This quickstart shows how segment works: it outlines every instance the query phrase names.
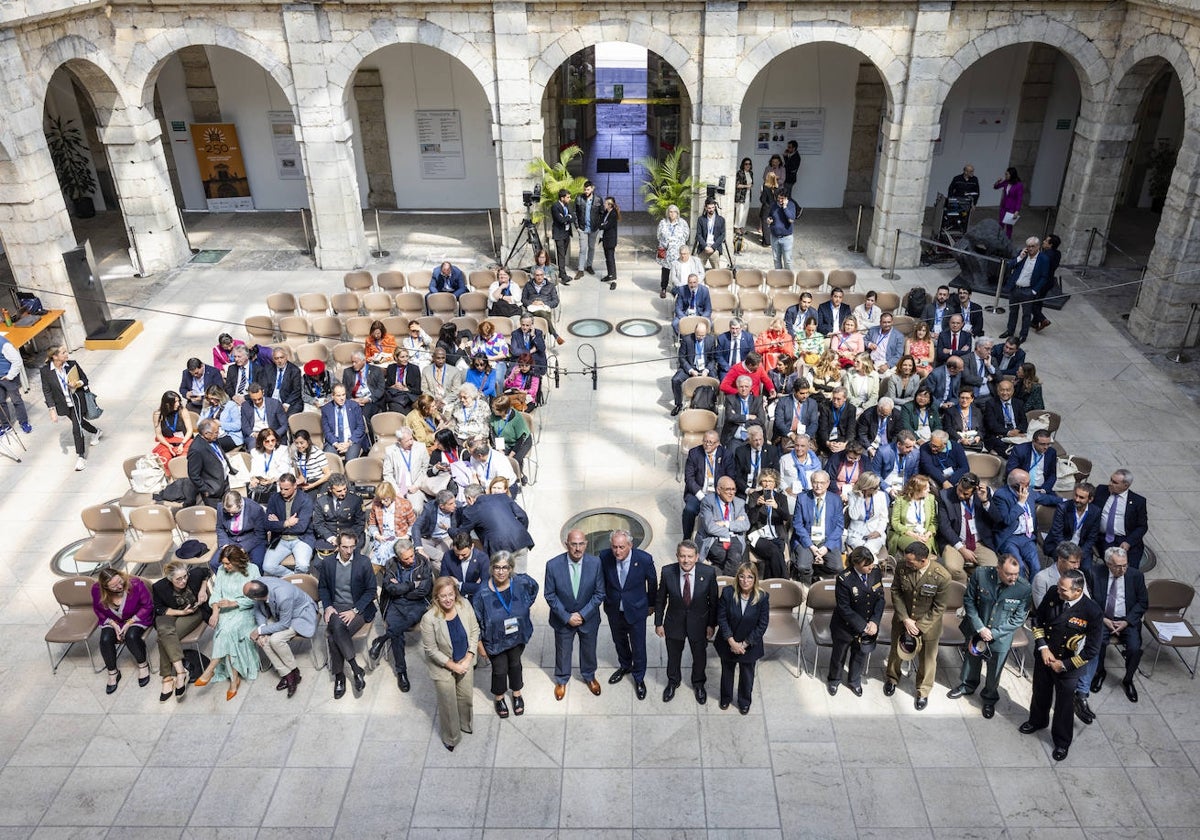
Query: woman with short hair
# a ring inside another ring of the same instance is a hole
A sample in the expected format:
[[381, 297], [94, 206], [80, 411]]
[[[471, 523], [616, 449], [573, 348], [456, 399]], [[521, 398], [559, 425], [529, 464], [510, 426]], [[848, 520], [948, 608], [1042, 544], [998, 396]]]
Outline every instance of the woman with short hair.
[[930, 492], [931, 480], [923, 475], [915, 475], [907, 481], [901, 493], [893, 502], [890, 518], [890, 534], [888, 540], [889, 553], [899, 557], [906, 546], [914, 542], [925, 543], [931, 553], [935, 553], [934, 537], [937, 531], [937, 505], [936, 496]]
[[207, 564], [193, 565], [174, 559], [164, 567], [164, 577], [153, 584], [151, 588], [153, 599], [160, 665], [160, 674], [163, 683], [159, 700], [163, 703], [173, 695], [181, 702], [188, 684], [189, 675], [184, 664], [181, 640], [210, 619], [212, 611], [208, 604], [208, 596], [211, 583], [211, 572]]
[[497, 714], [501, 719], [510, 716], [505, 693], [512, 690], [513, 714], [522, 715], [525, 709], [522, 695], [523, 677], [521, 656], [533, 633], [531, 610], [536, 601], [539, 590], [537, 582], [527, 574], [517, 573], [510, 553], [504, 550], [492, 554], [489, 580], [478, 589], [473, 602], [480, 629], [480, 642], [491, 663], [491, 689]]

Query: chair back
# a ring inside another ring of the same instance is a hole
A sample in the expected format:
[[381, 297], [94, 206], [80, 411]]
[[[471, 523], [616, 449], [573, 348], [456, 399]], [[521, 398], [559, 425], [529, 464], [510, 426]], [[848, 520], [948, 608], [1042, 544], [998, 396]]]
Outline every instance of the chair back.
[[394, 293], [400, 292], [405, 290], [407, 286], [407, 279], [405, 273], [401, 271], [386, 271], [379, 274], [377, 278], [377, 285], [380, 290], [385, 292]]
[[821, 287], [825, 281], [825, 275], [823, 271], [815, 269], [804, 269], [795, 272], [794, 285], [798, 290], [813, 292]]
[[93, 578], [77, 575], [55, 581], [52, 587], [54, 597], [64, 612], [75, 609], [84, 610], [92, 610], [92, 589], [96, 582]]
[[290, 416], [288, 419], [289, 430], [291, 434], [301, 430], [307, 430], [313, 439], [314, 445], [316, 445], [322, 434], [321, 427], [321, 416], [319, 412], [304, 412]]
[[171, 509], [161, 505], [147, 505], [133, 509], [130, 513], [129, 523], [136, 530], [143, 533], [159, 532], [160, 533], [173, 531], [175, 527], [175, 521]]
[[330, 360], [330, 352], [328, 346], [322, 343], [306, 343], [297, 347], [295, 351], [296, 357], [296, 363], [302, 368], [308, 362], [314, 360], [318, 360], [327, 365]]
[[744, 267], [738, 269], [735, 278], [736, 286], [740, 289], [757, 289], [763, 286], [765, 279], [765, 273], [762, 269]]
[[788, 269], [769, 269], [766, 274], [766, 284], [769, 289], [789, 289], [794, 285], [795, 276], [792, 270]]
[[331, 304], [334, 314], [342, 316], [355, 315], [359, 313], [361, 299], [357, 293], [347, 291], [334, 294], [331, 299]]
[[982, 481], [989, 481], [999, 477], [1005, 465], [1004, 461], [997, 456], [988, 453], [968, 452], [967, 454], [970, 471], [975, 473]]
[[298, 301], [301, 311], [310, 316], [315, 316], [324, 315], [328, 312], [329, 308], [328, 300], [324, 294], [316, 293], [305, 293], [298, 296]]
[[369, 316], [356, 316], [347, 318], [345, 322], [345, 333], [349, 336], [352, 341], [357, 342], [364, 343], [369, 334], [372, 322], [379, 319]]
[[267, 307], [272, 316], [279, 318], [287, 316], [294, 315], [296, 311], [296, 299], [291, 293], [283, 292], [270, 294], [266, 300]]
[[440, 314], [448, 317], [452, 317], [458, 314], [458, 300], [453, 293], [447, 292], [437, 292], [427, 296], [426, 303], [428, 310], [431, 314]]
[[371, 426], [375, 436], [390, 445], [397, 430], [406, 424], [406, 418], [403, 413], [391, 411], [385, 411], [374, 415], [371, 419]]
[[344, 367], [352, 364], [353, 356], [356, 352], [364, 352], [364, 345], [357, 342], [343, 342], [335, 345], [332, 349], [332, 356], [335, 363]]
[[467, 280], [469, 288], [475, 290], [482, 291], [486, 293], [490, 286], [496, 279], [496, 275], [494, 271], [485, 269], [486, 270], [473, 270], [469, 272]]
[[315, 602], [319, 602], [318, 591], [318, 579], [313, 575], [305, 573], [295, 573], [284, 576], [283, 579], [291, 583], [299, 588]]
[[174, 516], [176, 527], [187, 536], [192, 537], [199, 535], [215, 535], [217, 527], [217, 515], [214, 509], [206, 505], [196, 505], [183, 508], [175, 512]]
[[762, 580], [761, 584], [768, 594], [770, 601], [770, 611], [773, 613], [778, 610], [790, 613], [801, 606], [805, 600], [805, 590], [799, 583], [783, 578], [769, 578]]
[[710, 290], [721, 289], [726, 289], [733, 285], [733, 272], [729, 269], [713, 269], [706, 272], [704, 278], [704, 284], [708, 286]]
[[900, 305], [900, 296], [893, 292], [878, 292], [876, 302], [879, 307], [882, 311], [892, 313], [894, 316]]
[[696, 409], [686, 408], [678, 416], [678, 428], [681, 434], [694, 433], [702, 433], [716, 429], [717, 417], [714, 413], [705, 409]]
[[169, 459], [166, 470], [168, 475], [173, 480], [187, 477], [188, 473], [188, 469], [187, 456], [177, 456]]
[[391, 315], [393, 302], [393, 298], [389, 293], [381, 291], [367, 293], [363, 297], [363, 307], [367, 315], [375, 319], [379, 319]]
[[1149, 605], [1147, 610], [1162, 614], [1174, 614], [1181, 617], [1187, 610], [1195, 597], [1195, 590], [1193, 586], [1182, 581], [1171, 579], [1157, 579], [1147, 582], [1148, 599]]
[[856, 274], [853, 270], [838, 269], [829, 272], [827, 280], [828, 284], [831, 289], [837, 288], [848, 290], [854, 287], [856, 283]]
[[257, 343], [270, 343], [274, 341], [275, 335], [275, 326], [271, 316], [267, 315], [254, 315], [245, 319], [244, 324], [248, 336]]
[[383, 464], [380, 459], [367, 456], [350, 459], [345, 464], [345, 473], [349, 481], [356, 484], [378, 484], [383, 478]]
[[371, 272], [366, 270], [357, 270], [346, 273], [343, 280], [344, 286], [348, 292], [357, 293], [369, 291], [372, 287], [374, 282]]
[[395, 295], [395, 308], [397, 313], [408, 320], [421, 317], [424, 313], [424, 298], [420, 292], [412, 291], [401, 291]]

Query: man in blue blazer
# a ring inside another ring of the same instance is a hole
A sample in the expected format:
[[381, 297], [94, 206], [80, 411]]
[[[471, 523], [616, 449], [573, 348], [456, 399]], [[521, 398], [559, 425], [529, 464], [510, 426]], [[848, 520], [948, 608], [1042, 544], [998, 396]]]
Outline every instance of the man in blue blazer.
[[850, 306], [844, 303], [844, 292], [840, 289], [836, 288], [831, 291], [831, 299], [817, 306], [817, 331], [827, 337], [840, 330], [841, 324], [848, 318], [852, 317], [852, 310]]
[[700, 284], [698, 275], [690, 274], [687, 279], [687, 284], [676, 296], [672, 327], [675, 334], [679, 336], [679, 323], [684, 317], [695, 316], [706, 318], [711, 318], [712, 312], [711, 296], [707, 287]]
[[903, 333], [893, 328], [893, 317], [891, 313], [886, 312], [881, 314], [879, 326], [871, 328], [868, 332], [865, 343], [865, 350], [870, 353], [877, 370], [894, 369], [904, 354], [906, 339]]
[[1006, 473], [1016, 469], [1026, 470], [1031, 476], [1031, 485], [1043, 494], [1053, 494], [1057, 476], [1057, 452], [1051, 444], [1051, 434], [1045, 430], [1038, 430], [1033, 434], [1031, 442], [1017, 445], [1010, 450], [1006, 465]]
[[991, 357], [996, 377], [1011, 377], [1015, 378], [1018, 370], [1026, 362], [1026, 352], [1020, 348], [1020, 340], [1014, 336], [1010, 336], [1001, 344], [995, 344], [991, 351]]
[[1143, 574], [1129, 564], [1127, 552], [1118, 547], [1111, 547], [1105, 553], [1103, 563], [1097, 564], [1092, 568], [1090, 596], [1104, 611], [1100, 650], [1096, 657], [1088, 663], [1080, 680], [1081, 689], [1086, 678], [1091, 693], [1099, 693], [1106, 677], [1105, 656], [1109, 642], [1116, 635], [1124, 645], [1125, 670], [1122, 685], [1128, 701], [1138, 703], [1138, 693], [1133, 683], [1142, 655], [1141, 627], [1143, 618], [1149, 606], [1148, 592]]
[[321, 410], [321, 426], [325, 452], [337, 454], [345, 461], [355, 458], [362, 454], [366, 440], [366, 429], [362, 409], [356, 402], [347, 399], [347, 390], [343, 384], [339, 383], [332, 387], [331, 402], [325, 404]]
[[280, 401], [271, 397], [267, 397], [261, 384], [256, 381], [249, 386], [246, 399], [242, 404], [240, 409], [242, 434], [248, 448], [253, 447], [253, 439], [262, 428], [269, 428], [274, 431], [280, 446], [284, 446], [288, 436], [289, 428], [288, 419]]
[[215, 386], [223, 389], [225, 384], [220, 372], [217, 368], [205, 364], [198, 358], [191, 358], [187, 361], [186, 368], [182, 373], [179, 391], [189, 409], [198, 413], [202, 412], [205, 407], [205, 394], [209, 387]]
[[920, 473], [920, 458], [915, 435], [907, 429], [902, 429], [897, 434], [892, 446], [879, 449], [868, 468], [882, 479], [882, 488], [894, 499], [911, 478]]
[[377, 581], [370, 559], [357, 551], [357, 538], [348, 532], [337, 536], [337, 551], [319, 560], [316, 565], [319, 597], [325, 621], [328, 640], [330, 673], [334, 676], [333, 699], [340, 699], [346, 692], [345, 664], [351, 667], [355, 695], [360, 696], [365, 687], [364, 669], [357, 661], [353, 637], [363, 626], [372, 622], [376, 614]]
[[524, 312], [520, 318], [518, 330], [514, 331], [510, 337], [510, 354], [516, 360], [522, 355], [528, 353], [533, 359], [532, 371], [535, 375], [545, 376], [548, 369], [548, 359], [547, 348], [543, 331], [535, 328], [533, 315]]
[[733, 365], [744, 360], [748, 354], [754, 351], [754, 336], [744, 329], [745, 323], [739, 318], [733, 318], [730, 322], [730, 330], [718, 337], [715, 356], [716, 370], [716, 378], [723, 381], [725, 376]]
[[1040, 296], [1051, 280], [1050, 257], [1042, 248], [1038, 237], [1034, 236], [1027, 239], [1023, 251], [1008, 263], [1007, 280], [1005, 286], [1010, 302], [1006, 331], [999, 336], [1003, 339], [1013, 335], [1018, 335], [1017, 328], [1018, 314], [1022, 312], [1019, 339], [1023, 343], [1027, 340], [1032, 319], [1032, 305]]
[[687, 379], [696, 376], [708, 376], [716, 378], [717, 367], [716, 362], [717, 340], [708, 334], [708, 324], [700, 321], [691, 336], [682, 336], [678, 352], [678, 368], [672, 378], [671, 385], [674, 404], [671, 416], [676, 416], [683, 410], [683, 385]]
[[1055, 557], [1060, 544], [1068, 540], [1079, 546], [1083, 554], [1080, 568], [1086, 573], [1090, 571], [1092, 558], [1096, 543], [1100, 535], [1100, 509], [1093, 504], [1095, 489], [1091, 483], [1082, 482], [1075, 485], [1072, 500], [1062, 500], [1056, 509], [1050, 528], [1043, 541], [1043, 553], [1048, 557]]
[[937, 489], [948, 489], [955, 486], [958, 482], [969, 470], [969, 463], [963, 448], [958, 442], [950, 440], [948, 433], [943, 430], [937, 430], [932, 433], [930, 440], [919, 448], [919, 472], [930, 478]]
[[1016, 555], [1021, 561], [1025, 578], [1031, 582], [1041, 567], [1036, 541], [1037, 522], [1035, 494], [1031, 493], [1029, 482], [1029, 473], [1018, 469], [1007, 474], [1006, 486], [994, 491], [989, 511], [993, 517], [998, 554], [1010, 553]]
[[475, 547], [471, 534], [462, 531], [451, 539], [451, 549], [442, 555], [440, 563], [440, 574], [454, 578], [458, 584], [460, 593], [470, 600], [489, 576], [489, 556]]
[[215, 573], [219, 566], [220, 549], [228, 545], [238, 545], [246, 551], [252, 563], [262, 571], [266, 547], [266, 513], [261, 505], [249, 498], [245, 498], [237, 491], [229, 491], [225, 495], [217, 512], [217, 551], [210, 561], [210, 567]]
[[616, 529], [610, 535], [610, 548], [601, 551], [599, 555], [604, 577], [604, 606], [618, 659], [619, 667], [609, 678], [609, 685], [619, 683], [626, 674], [632, 673], [637, 698], [643, 701], [648, 693], [644, 682], [647, 665], [646, 640], [646, 622], [656, 602], [658, 582], [653, 559], [647, 552], [634, 548], [630, 532]]
[[289, 555], [294, 559], [295, 573], [308, 573], [315, 550], [315, 536], [312, 526], [314, 505], [312, 496], [298, 490], [295, 474], [285, 473], [278, 480], [277, 490], [268, 500], [266, 508], [266, 530], [270, 546], [264, 554], [263, 575], [282, 577], [290, 573], [282, 564]]
[[447, 292], [454, 294], [456, 298], [460, 298], [467, 290], [467, 284], [464, 272], [449, 261], [444, 261], [438, 268], [433, 270], [427, 296], [431, 294]]
[[604, 576], [599, 558], [586, 553], [587, 539], [583, 531], [575, 529], [567, 534], [565, 546], [567, 551], [547, 561], [544, 595], [550, 609], [549, 621], [555, 635], [555, 700], [563, 700], [571, 672], [571, 663], [575, 637], [579, 636], [580, 650], [579, 659], [580, 675], [595, 696], [601, 694], [601, 686], [596, 679], [598, 630], [600, 625], [600, 607], [605, 598]]
[[792, 433], [804, 434], [812, 438], [816, 436], [820, 418], [820, 407], [816, 399], [811, 397], [811, 384], [801, 376], [793, 384], [791, 398], [782, 398], [777, 401], [772, 426], [772, 438], [776, 444]]
[[845, 516], [842, 499], [834, 493], [829, 492], [831, 477], [822, 469], [810, 474], [812, 489], [798, 496], [793, 521], [792, 547], [797, 577], [806, 585], [811, 584], [816, 570], [830, 574], [838, 574], [843, 570], [842, 555]]
[[512, 556], [514, 570], [523, 574], [529, 550], [535, 544], [528, 530], [529, 519], [527, 513], [507, 494], [488, 494], [480, 485], [471, 485], [465, 491], [466, 505], [459, 510], [458, 522], [449, 529], [451, 540], [459, 533], [475, 533], [489, 557], [499, 550], [508, 551]]
[[1147, 503], [1145, 497], [1130, 491], [1133, 475], [1128, 469], [1119, 469], [1113, 472], [1107, 485], [1098, 489], [1095, 496], [1095, 504], [1101, 510], [1100, 531], [1095, 550], [1100, 553], [1115, 545], [1127, 550], [1130, 567], [1139, 569], [1144, 550], [1144, 539], [1148, 530]]
[[[1011, 380], [1003, 380], [996, 385], [995, 398], [987, 401], [983, 404], [985, 445], [988, 450], [1002, 457], [1008, 454], [1014, 445], [1013, 437], [1026, 434], [1028, 427], [1024, 402], [1014, 396], [1014, 386]], [[1051, 479], [1051, 491], [1053, 486]]]
[[929, 388], [932, 394], [933, 403], [939, 412], [954, 408], [957, 404], [958, 397], [963, 384], [972, 384], [963, 381], [964, 365], [963, 359], [958, 356], [951, 356], [944, 365], [933, 368], [923, 381], [921, 386]]
[[273, 397], [281, 403], [288, 417], [301, 413], [304, 409], [302, 389], [303, 375], [299, 367], [290, 360], [290, 352], [286, 347], [280, 346], [273, 349], [272, 359], [274, 364], [261, 370], [259, 381], [268, 397]]
[[690, 449], [686, 459], [684, 471], [685, 494], [683, 502], [682, 523], [684, 539], [691, 539], [695, 528], [696, 521], [705, 498], [715, 492], [717, 480], [728, 474], [729, 466], [726, 461], [730, 457], [725, 447], [720, 444], [718, 433], [714, 429], [704, 433], [701, 444]]

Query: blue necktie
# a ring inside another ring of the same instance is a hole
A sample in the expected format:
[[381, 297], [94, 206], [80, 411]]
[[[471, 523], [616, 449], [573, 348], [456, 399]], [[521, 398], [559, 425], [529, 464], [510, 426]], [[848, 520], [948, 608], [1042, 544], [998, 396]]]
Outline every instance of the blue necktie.
[[277, 374], [277, 378], [275, 388], [275, 393], [274, 395], [277, 399], [281, 391], [282, 385], [282, 380], [284, 376], [284, 371], [282, 368]]
[[340, 408], [336, 409], [337, 423], [337, 439], [339, 442], [344, 438], [345, 426], [345, 408]]

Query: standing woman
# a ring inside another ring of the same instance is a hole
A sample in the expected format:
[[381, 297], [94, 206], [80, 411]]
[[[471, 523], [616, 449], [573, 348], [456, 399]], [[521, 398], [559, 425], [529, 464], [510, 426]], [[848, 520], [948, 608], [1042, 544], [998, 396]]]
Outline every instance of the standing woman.
[[101, 630], [100, 649], [108, 674], [106, 694], [115, 693], [122, 674], [117, 668], [117, 644], [124, 643], [137, 662], [139, 687], [149, 685], [150, 677], [144, 634], [154, 621], [153, 599], [145, 580], [111, 568], [105, 568], [98, 574], [98, 582], [92, 586], [93, 608]]
[[720, 709], [727, 709], [732, 702], [734, 686], [734, 665], [738, 666], [737, 703], [740, 714], [747, 715], [750, 710], [756, 663], [764, 654], [763, 636], [769, 623], [769, 596], [760, 584], [758, 574], [752, 563], [743, 563], [738, 567], [734, 585], [724, 587], [718, 600], [717, 615], [718, 632], [715, 646], [721, 660]]
[[480, 643], [491, 663], [491, 689], [497, 714], [501, 718], [508, 718], [509, 712], [505, 695], [510, 688], [513, 696], [513, 713], [518, 716], [524, 713], [524, 702], [522, 697], [523, 679], [521, 656], [534, 631], [529, 611], [536, 601], [539, 589], [537, 582], [526, 574], [516, 573], [510, 552], [498, 551], [491, 556], [491, 579], [478, 589], [473, 600], [474, 609], [480, 628]]
[[770, 247], [770, 226], [769, 221], [771, 209], [777, 205], [777, 198], [780, 188], [778, 178], [774, 171], [768, 171], [764, 176], [764, 183], [759, 197], [760, 206], [759, 219], [761, 240], [764, 247]]
[[751, 158], [747, 157], [743, 158], [735, 177], [735, 198], [733, 227], [736, 234], [743, 234], [748, 217], [749, 197], [754, 183], [753, 164]]
[[620, 218], [620, 210], [614, 197], [608, 196], [604, 200], [599, 228], [601, 232], [601, 242], [604, 253], [606, 265], [606, 276], [601, 278], [601, 282], [608, 282], [610, 290], [616, 289], [616, 264], [615, 253], [618, 236], [618, 226]]
[[421, 640], [426, 662], [436, 692], [441, 740], [448, 751], [453, 751], [463, 732], [471, 734], [473, 730], [472, 682], [475, 650], [480, 638], [480, 627], [473, 609], [458, 593], [456, 578], [442, 576], [433, 582], [433, 600], [420, 622]]
[[1018, 219], [1023, 200], [1024, 187], [1015, 167], [1010, 167], [1005, 171], [1005, 176], [994, 183], [994, 189], [1002, 190], [999, 208], [999, 220], [1010, 240], [1012, 237], [1014, 224]]
[[94, 445], [100, 440], [101, 432], [84, 417], [85, 403], [83, 393], [89, 390], [88, 378], [80, 365], [67, 357], [69, 353], [65, 344], [49, 348], [47, 355], [47, 363], [40, 369], [43, 394], [46, 406], [49, 410], [51, 422], [57, 423], [60, 417], [66, 417], [71, 423], [77, 461], [74, 470], [81, 471], [86, 468], [84, 430], [92, 435], [90, 443]]
[[192, 566], [180, 560], [174, 560], [164, 566], [164, 577], [153, 584], [152, 590], [160, 663], [160, 673], [163, 683], [159, 699], [163, 703], [173, 695], [182, 701], [189, 677], [183, 659], [183, 650], [180, 640], [211, 618], [211, 609], [208, 604], [208, 598], [211, 572], [206, 564]]
[[186, 456], [194, 435], [190, 412], [185, 410], [179, 392], [169, 391], [162, 395], [159, 408], [154, 412], [152, 420], [156, 445], [152, 451], [160, 460], [165, 471], [169, 462], [173, 457]]
[[680, 248], [689, 241], [690, 231], [688, 222], [680, 217], [679, 208], [673, 204], [667, 208], [667, 216], [659, 222], [657, 229], [657, 261], [661, 268], [661, 278], [660, 299], [666, 299], [672, 265], [678, 261]]

